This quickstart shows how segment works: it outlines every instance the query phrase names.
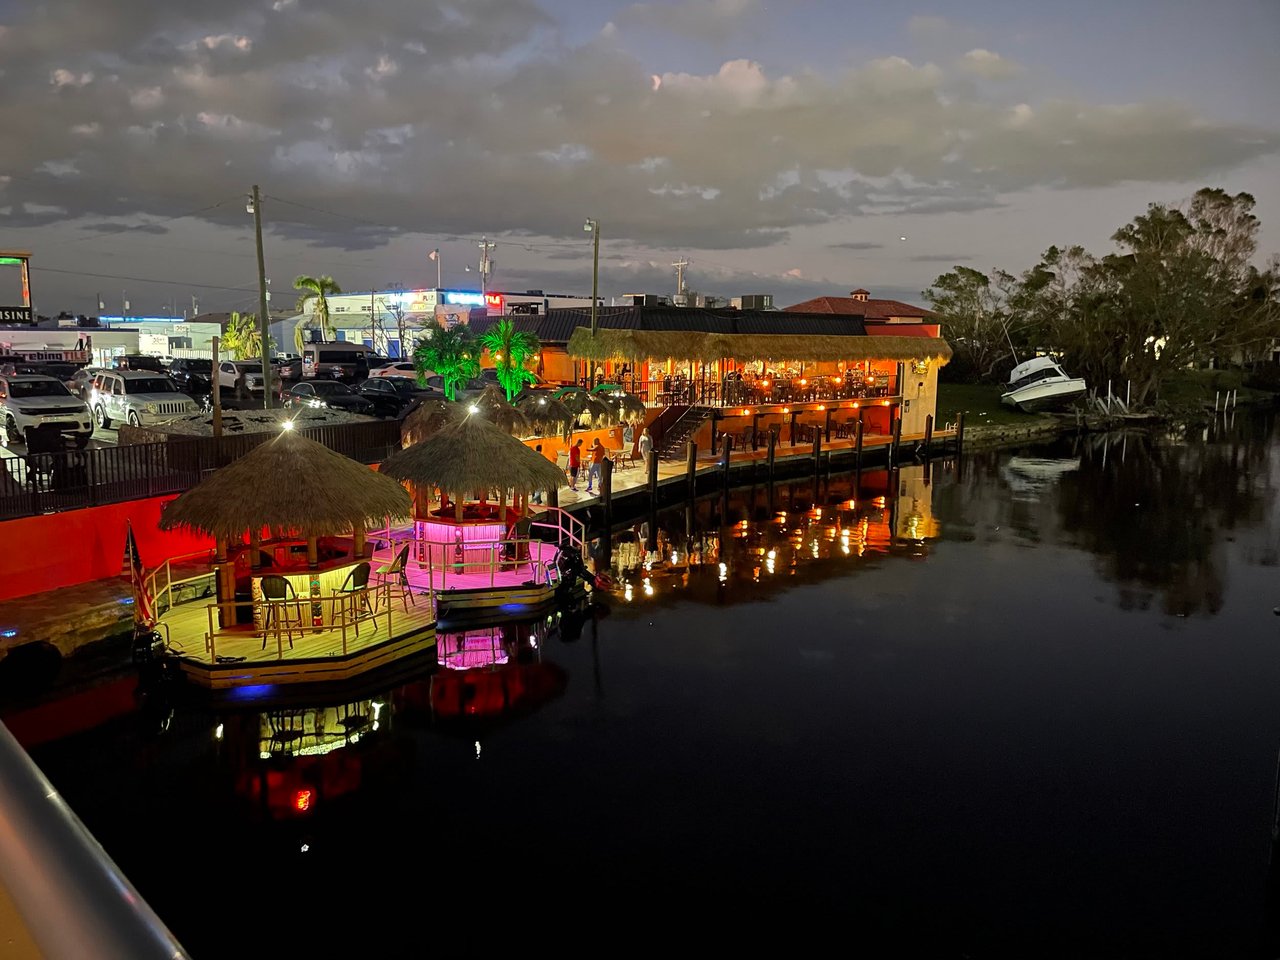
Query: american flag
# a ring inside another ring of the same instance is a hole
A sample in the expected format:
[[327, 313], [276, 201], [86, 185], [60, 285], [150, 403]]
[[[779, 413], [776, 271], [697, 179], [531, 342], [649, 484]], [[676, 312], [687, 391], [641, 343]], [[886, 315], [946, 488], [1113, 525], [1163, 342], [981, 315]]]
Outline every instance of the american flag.
[[436, 261], [438, 258], [439, 252], [438, 248], [429, 252], [428, 256], [431, 261]]
[[136, 625], [149, 629], [156, 625], [152, 600], [147, 591], [145, 575], [131, 521], [127, 521], [127, 537], [126, 548], [129, 559], [131, 582], [134, 604], [134, 617]]

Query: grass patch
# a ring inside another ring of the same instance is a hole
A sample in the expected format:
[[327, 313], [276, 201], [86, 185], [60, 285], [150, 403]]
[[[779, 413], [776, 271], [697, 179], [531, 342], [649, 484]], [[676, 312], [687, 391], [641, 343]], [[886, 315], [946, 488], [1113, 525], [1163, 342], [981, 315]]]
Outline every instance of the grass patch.
[[1042, 415], [1024, 413], [1001, 403], [1000, 398], [1005, 388], [1000, 385], [939, 383], [936, 422], [944, 426], [956, 420], [960, 411], [965, 413], [966, 427], [992, 425], [1029, 426], [1051, 419]]

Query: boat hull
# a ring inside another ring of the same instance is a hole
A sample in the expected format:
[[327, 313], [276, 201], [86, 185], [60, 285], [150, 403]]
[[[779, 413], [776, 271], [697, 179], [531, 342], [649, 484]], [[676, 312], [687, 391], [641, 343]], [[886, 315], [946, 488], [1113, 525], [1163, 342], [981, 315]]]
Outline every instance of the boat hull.
[[1068, 407], [1087, 393], [1086, 381], [1078, 379], [1043, 381], [1015, 390], [1004, 393], [1001, 398], [1002, 403], [1025, 412], [1037, 412]]

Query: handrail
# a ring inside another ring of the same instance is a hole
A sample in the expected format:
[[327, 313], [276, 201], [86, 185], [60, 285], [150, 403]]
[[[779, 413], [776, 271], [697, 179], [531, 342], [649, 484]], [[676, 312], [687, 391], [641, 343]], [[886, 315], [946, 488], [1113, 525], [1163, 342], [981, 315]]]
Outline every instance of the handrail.
[[188, 954], [120, 870], [8, 730], [0, 722], [0, 877], [43, 955], [50, 960], [152, 960], [186, 958]]

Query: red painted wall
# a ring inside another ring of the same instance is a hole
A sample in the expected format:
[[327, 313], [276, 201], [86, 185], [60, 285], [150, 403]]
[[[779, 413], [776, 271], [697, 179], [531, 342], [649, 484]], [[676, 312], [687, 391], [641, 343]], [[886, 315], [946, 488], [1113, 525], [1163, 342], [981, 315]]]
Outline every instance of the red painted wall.
[[212, 539], [180, 531], [162, 532], [157, 528], [163, 505], [176, 497], [172, 495], [2, 522], [0, 528], [0, 600], [29, 595], [94, 580], [115, 577], [128, 570], [124, 561], [127, 523], [131, 521], [143, 565], [149, 569], [170, 557], [212, 548]]

